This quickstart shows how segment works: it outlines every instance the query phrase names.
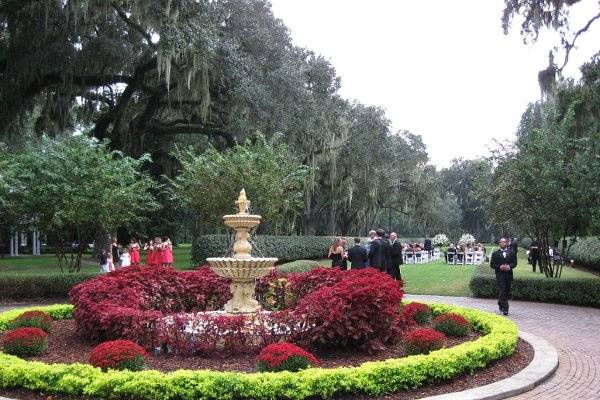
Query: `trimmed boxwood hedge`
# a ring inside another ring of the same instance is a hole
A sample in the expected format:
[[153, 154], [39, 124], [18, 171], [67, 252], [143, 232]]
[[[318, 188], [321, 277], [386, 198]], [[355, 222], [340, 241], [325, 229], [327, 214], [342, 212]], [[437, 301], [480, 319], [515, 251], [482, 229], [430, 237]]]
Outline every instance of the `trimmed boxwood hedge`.
[[570, 253], [570, 257], [575, 260], [577, 265], [582, 265], [600, 272], [600, 239], [593, 237], [587, 237], [585, 238], [580, 238], [571, 246]]
[[[275, 257], [279, 259], [278, 263], [283, 263], [298, 260], [306, 260], [326, 258], [328, 250], [332, 243], [334, 238], [333, 236], [280, 236], [258, 235], [256, 241], [253, 245], [252, 255], [258, 257]], [[192, 260], [196, 265], [206, 264], [206, 258], [223, 256], [228, 253], [228, 236], [224, 234], [216, 234], [199, 236], [193, 241], [192, 248]], [[424, 239], [418, 238], [398, 238], [402, 242], [422, 241]], [[349, 246], [353, 244], [353, 237], [347, 237]], [[364, 243], [367, 238], [363, 238]]]
[[[535, 301], [585, 306], [596, 307], [600, 308], [600, 279], [581, 279], [547, 278], [541, 277], [539, 278], [515, 278], [512, 283], [511, 290], [511, 298], [517, 300]], [[498, 298], [498, 290], [494, 273], [488, 265], [481, 265], [471, 278], [470, 287], [473, 296], [483, 298]]]
[[[50, 364], [26, 361], [0, 352], [0, 388], [24, 388], [49, 393], [106, 398], [165, 399], [251, 399], [262, 400], [285, 399], [302, 400], [310, 397], [328, 398], [334, 395], [361, 393], [369, 395], [382, 395], [420, 386], [427, 383], [450, 379], [463, 373], [470, 373], [514, 352], [518, 338], [517, 326], [511, 320], [489, 313], [461, 307], [438, 304], [430, 304], [436, 314], [451, 312], [463, 315], [484, 336], [451, 348], [438, 350], [429, 354], [365, 363], [357, 367], [345, 367], [329, 369], [312, 368], [299, 372], [253, 373], [181, 370], [169, 373], [154, 371], [133, 372], [125, 371], [102, 371], [89, 365], [77, 364]], [[55, 313], [65, 316], [73, 306], [52, 306]], [[9, 312], [12, 318], [23, 310]], [[52, 313], [49, 307], [40, 307], [45, 311]], [[2, 312], [0, 321], [8, 319]]]
[[58, 298], [68, 298], [68, 294], [71, 288], [79, 283], [96, 276], [96, 274], [86, 273], [78, 273], [76, 274], [62, 274], [8, 275], [0, 275], [0, 301], [11, 300], [57, 299]]
[[[329, 246], [332, 244], [334, 238], [329, 236], [277, 236], [259, 235], [253, 245], [253, 250], [252, 255], [259, 257], [277, 257], [280, 263], [302, 259], [315, 259], [326, 258]], [[197, 264], [205, 264], [206, 258], [213, 257], [220, 257], [228, 253], [227, 241], [228, 239], [227, 235], [205, 235], [197, 237], [194, 241], [192, 247], [192, 261]]]

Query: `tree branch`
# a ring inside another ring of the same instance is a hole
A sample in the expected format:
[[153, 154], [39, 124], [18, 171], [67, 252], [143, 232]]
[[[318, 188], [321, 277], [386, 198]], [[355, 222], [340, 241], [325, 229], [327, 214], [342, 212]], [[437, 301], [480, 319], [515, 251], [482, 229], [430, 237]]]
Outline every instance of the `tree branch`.
[[149, 46], [155, 49], [158, 47], [152, 42], [151, 37], [146, 30], [145, 30], [138, 24], [134, 22], [129, 19], [124, 11], [116, 4], [112, 3], [111, 5], [116, 11], [119, 16], [125, 23], [143, 36]]
[[102, 138], [106, 137], [106, 132], [111, 122], [115, 124], [118, 124], [132, 96], [144, 82], [145, 74], [157, 66], [157, 60], [154, 56], [151, 60], [137, 67], [133, 75], [130, 79], [128, 85], [119, 98], [116, 107], [103, 115], [97, 121], [93, 131], [94, 138]]
[[576, 41], [580, 35], [587, 31], [594, 22], [600, 18], [600, 13], [599, 13], [589, 20], [584, 27], [577, 31], [573, 38], [572, 42], [565, 41], [565, 48], [566, 52], [564, 61], [562, 66], [557, 71], [561, 72], [568, 62], [569, 58], [570, 52], [574, 47]]
[[77, 86], [90, 87], [106, 86], [118, 83], [128, 83], [131, 78], [129, 76], [116, 74], [106, 75], [80, 75], [72, 76], [69, 80], [65, 80], [65, 76], [57, 72], [54, 72], [32, 81], [22, 95], [26, 98], [32, 97], [38, 94], [42, 91], [48, 88], [60, 84], [67, 83], [72, 83]]

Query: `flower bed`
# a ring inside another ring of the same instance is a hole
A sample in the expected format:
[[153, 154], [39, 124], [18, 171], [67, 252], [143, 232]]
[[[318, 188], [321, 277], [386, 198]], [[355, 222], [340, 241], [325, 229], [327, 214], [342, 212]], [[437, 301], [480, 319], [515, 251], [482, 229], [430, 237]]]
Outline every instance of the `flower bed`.
[[127, 340], [116, 340], [103, 343], [95, 347], [90, 354], [90, 364], [103, 370], [111, 369], [122, 370], [139, 371], [145, 369], [146, 359], [147, 355], [144, 349], [132, 342]]
[[274, 343], [267, 346], [261, 351], [257, 358], [258, 369], [261, 371], [289, 371], [296, 372], [310, 367], [319, 365], [319, 362], [314, 355], [299, 347], [289, 343], [283, 342], [281, 343]]
[[27, 311], [21, 314], [14, 319], [9, 322], [9, 329], [14, 329], [22, 327], [32, 327], [41, 329], [47, 333], [49, 333], [51, 328], [52, 318], [49, 314], [41, 311], [35, 310], [33, 311]]
[[2, 339], [0, 346], [5, 353], [21, 357], [27, 357], [39, 355], [45, 351], [48, 346], [48, 334], [41, 329], [33, 327], [21, 327], [7, 332]]
[[[376, 362], [368, 362], [359, 366], [330, 369], [312, 368], [295, 373], [286, 372], [268, 373], [249, 373], [202, 371], [179, 371], [171, 373], [162, 373], [155, 371], [130, 372], [126, 371], [106, 371], [87, 365], [47, 364], [22, 360], [16, 357], [0, 353], [0, 387], [5, 388], [19, 387], [51, 393], [59, 393], [76, 396], [149, 399], [159, 397], [165, 399], [216, 399], [229, 398], [252, 399], [270, 399], [279, 398], [299, 400], [314, 396], [326, 398], [335, 395], [358, 393], [370, 395], [381, 395], [419, 386], [429, 382], [442, 381], [484, 367], [492, 361], [508, 356], [514, 351], [518, 337], [517, 326], [508, 319], [492, 314], [462, 307], [439, 304], [429, 304], [435, 315], [451, 312], [461, 315], [467, 319], [474, 329], [485, 335], [475, 341], [417, 356]], [[74, 307], [61, 305], [41, 308], [57, 319], [68, 317]], [[4, 329], [7, 321], [20, 314], [23, 309], [0, 314], [0, 329]]]
[[438, 350], [444, 347], [446, 338], [444, 334], [438, 331], [429, 329], [417, 329], [410, 332], [405, 338], [405, 345], [409, 354], [428, 354], [432, 351]]

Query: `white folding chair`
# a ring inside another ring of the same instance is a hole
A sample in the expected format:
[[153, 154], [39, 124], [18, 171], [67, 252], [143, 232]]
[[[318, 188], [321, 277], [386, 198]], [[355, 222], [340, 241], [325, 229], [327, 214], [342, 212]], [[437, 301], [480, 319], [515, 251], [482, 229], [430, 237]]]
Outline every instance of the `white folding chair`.
[[447, 255], [447, 264], [456, 264], [456, 260], [457, 258], [455, 253], [453, 252], [448, 252]]
[[465, 254], [465, 260], [464, 264], [467, 265], [473, 265], [474, 261], [474, 253], [472, 252], [468, 252], [466, 253]]
[[415, 258], [413, 252], [410, 251], [405, 253], [406, 259], [406, 264], [414, 264], [415, 262]]
[[456, 260], [455, 264], [459, 264], [464, 265], [465, 261], [465, 256], [464, 252], [457, 252], [456, 255]]
[[480, 265], [483, 263], [484, 255], [483, 251], [476, 251], [474, 254], [473, 264], [476, 265]]

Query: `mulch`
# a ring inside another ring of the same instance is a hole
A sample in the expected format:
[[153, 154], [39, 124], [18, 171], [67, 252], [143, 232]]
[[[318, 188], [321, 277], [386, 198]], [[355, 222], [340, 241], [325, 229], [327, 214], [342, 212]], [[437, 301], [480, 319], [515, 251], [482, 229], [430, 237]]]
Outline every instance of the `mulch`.
[[[402, 392], [393, 395], [376, 397], [379, 399], [401, 399], [405, 400], [462, 390], [491, 383], [513, 375], [528, 365], [533, 357], [533, 350], [527, 342], [520, 340], [517, 349], [512, 356], [494, 363], [489, 367], [470, 375], [465, 375], [443, 384], [433, 384], [417, 389]], [[97, 343], [84, 340], [76, 331], [75, 322], [71, 320], [53, 322], [52, 331], [49, 336], [49, 346], [44, 355], [30, 359], [47, 363], [87, 363], [91, 351]], [[255, 354], [224, 355], [213, 357], [191, 357], [149, 354], [148, 368], [167, 372], [182, 369], [207, 369], [223, 371], [232, 371], [255, 372]], [[320, 351], [314, 352], [324, 369], [344, 366], [356, 366], [368, 361], [373, 361], [404, 357], [406, 354], [402, 345], [389, 346], [385, 351], [369, 354], [354, 350]], [[0, 396], [25, 400], [72, 400], [76, 397], [38, 394], [32, 391], [17, 389], [0, 389]], [[448, 339], [447, 348], [468, 341], [476, 340], [480, 335], [473, 333], [467, 337]], [[352, 395], [339, 398], [344, 400], [357, 399], [373, 399], [368, 396]]]

